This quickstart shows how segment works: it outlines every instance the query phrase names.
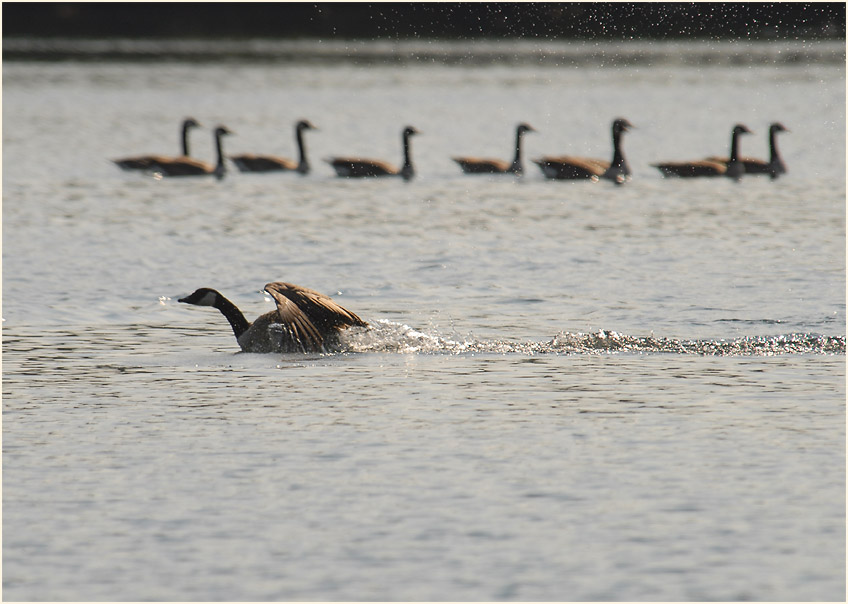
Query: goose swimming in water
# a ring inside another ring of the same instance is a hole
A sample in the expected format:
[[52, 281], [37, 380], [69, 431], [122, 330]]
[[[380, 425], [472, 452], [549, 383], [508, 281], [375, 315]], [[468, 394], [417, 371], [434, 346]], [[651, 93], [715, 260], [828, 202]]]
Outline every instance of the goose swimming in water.
[[336, 157], [325, 160], [333, 167], [339, 177], [369, 177], [400, 176], [405, 180], [410, 180], [414, 175], [414, 170], [412, 165], [410, 147], [410, 137], [421, 133], [412, 126], [407, 126], [402, 132], [404, 163], [400, 169], [386, 162], [379, 160], [362, 159], [351, 157]]
[[701, 160], [686, 162], [667, 162], [650, 164], [659, 169], [665, 177], [707, 177], [726, 176], [738, 181], [745, 172], [745, 167], [739, 156], [739, 135], [748, 134], [752, 133], [747, 127], [741, 124], [736, 124], [732, 131], [730, 157], [727, 161], [719, 161], [719, 158], [709, 158]]
[[627, 119], [619, 118], [613, 121], [612, 128], [613, 154], [611, 162], [599, 159], [570, 156], [546, 156], [532, 161], [540, 167], [546, 178], [563, 180], [588, 179], [595, 181], [605, 179], [621, 184], [630, 179], [631, 172], [622, 150], [622, 135], [634, 127]]
[[318, 353], [333, 350], [338, 344], [339, 333], [348, 327], [369, 325], [355, 314], [338, 305], [330, 298], [318, 292], [285, 282], [273, 282], [265, 285], [264, 290], [274, 298], [276, 309], [260, 316], [252, 323], [248, 322], [241, 311], [230, 301], [214, 289], [200, 288], [187, 297], [180, 298], [178, 302], [201, 306], [210, 306], [218, 309], [228, 320], [242, 351], [259, 353], [278, 352], [307, 352]]
[[[165, 162], [174, 160], [174, 157], [161, 155], [145, 155], [114, 160], [111, 160], [121, 168], [125, 170], [150, 170], [152, 165], [156, 162]], [[188, 137], [189, 133], [192, 128], [199, 128], [200, 124], [194, 118], [187, 118], [182, 122], [181, 131], [182, 154], [179, 158], [188, 158], [190, 154]]]
[[214, 166], [210, 163], [186, 157], [165, 161], [155, 161], [150, 168], [155, 173], [169, 177], [215, 175], [219, 180], [223, 178], [226, 171], [222, 143], [222, 137], [233, 133], [224, 126], [218, 126], [214, 132], [214, 138], [217, 156], [217, 161]]
[[243, 154], [229, 157], [241, 172], [296, 171], [304, 176], [311, 170], [307, 159], [303, 132], [307, 130], [318, 130], [307, 120], [299, 120], [295, 127], [295, 134], [299, 155], [298, 163], [291, 159], [267, 155]]
[[[787, 172], [786, 167], [778, 151], [776, 136], [778, 132], [790, 132], [781, 123], [775, 122], [770, 125], [769, 130], [769, 141], [770, 158], [768, 162], [761, 159], [746, 157], [740, 157], [739, 160], [744, 166], [745, 170], [745, 174], [769, 174], [772, 180]], [[730, 158], [713, 156], [707, 158], [707, 161], [712, 161], [719, 162], [726, 165], [730, 162]]]
[[536, 130], [526, 123], [522, 123], [517, 126], [516, 132], [515, 149], [514, 159], [511, 163], [505, 160], [484, 158], [464, 157], [452, 157], [453, 161], [460, 165], [463, 172], [467, 174], [497, 174], [512, 173], [518, 175], [523, 174], [523, 167], [521, 159], [522, 151], [522, 138], [525, 133], [530, 132], [536, 132]]

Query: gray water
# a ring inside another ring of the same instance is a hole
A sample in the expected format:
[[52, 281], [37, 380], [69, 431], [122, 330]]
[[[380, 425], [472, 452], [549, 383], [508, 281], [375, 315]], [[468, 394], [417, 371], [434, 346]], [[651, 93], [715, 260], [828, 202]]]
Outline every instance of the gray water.
[[[3, 596], [5, 600], [844, 600], [845, 591], [845, 47], [775, 45], [709, 47], [650, 46], [652, 60], [606, 64], [599, 46], [560, 46], [563, 62], [538, 60], [551, 51], [514, 48], [518, 61], [437, 58], [398, 60], [396, 48], [359, 46], [356, 57], [217, 60], [4, 62], [3, 71]], [[216, 311], [175, 302], [201, 285], [221, 290], [251, 318], [274, 307], [261, 287], [279, 279], [325, 292], [372, 324], [348, 334], [341, 354], [240, 354], [228, 324]], [[170, 180], [119, 171], [108, 159], [142, 153], [176, 154], [178, 123], [190, 114], [207, 127], [191, 136], [195, 155], [212, 160], [210, 129], [221, 122], [234, 131], [225, 150], [293, 156], [292, 123], [304, 116], [321, 128], [306, 140], [314, 169], [309, 176], [228, 174], [225, 179]], [[650, 162], [725, 154], [734, 122], [757, 131], [742, 141], [745, 155], [766, 156], [766, 127], [777, 119], [791, 129], [779, 141], [790, 174], [779, 180], [663, 180]], [[620, 115], [638, 126], [624, 141], [634, 180], [627, 184], [547, 182], [527, 158], [562, 153], [609, 158], [609, 122]], [[399, 162], [399, 132], [408, 122], [423, 132], [414, 142], [415, 180], [348, 181], [335, 178], [321, 157], [357, 154]], [[515, 123], [526, 120], [539, 131], [525, 139], [526, 177], [463, 177], [451, 155], [510, 156]]]

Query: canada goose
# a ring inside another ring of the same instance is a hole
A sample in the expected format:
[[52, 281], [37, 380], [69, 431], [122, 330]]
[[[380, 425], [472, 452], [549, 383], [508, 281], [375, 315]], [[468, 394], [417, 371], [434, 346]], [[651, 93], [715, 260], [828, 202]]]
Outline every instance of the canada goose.
[[[140, 156], [111, 160], [121, 168], [125, 170], [149, 170], [154, 162], [159, 161], [169, 161], [175, 158], [167, 156], [153, 155]], [[189, 132], [192, 128], [200, 127], [200, 125], [194, 118], [187, 118], [182, 122], [181, 129], [182, 153], [182, 158], [186, 158], [190, 155], [189, 150], [188, 138]]]
[[596, 181], [601, 178], [611, 180], [617, 184], [621, 184], [630, 179], [631, 172], [621, 148], [622, 142], [622, 134], [635, 127], [627, 119], [619, 118], [613, 121], [612, 128], [613, 154], [612, 161], [608, 162], [604, 160], [571, 156], [548, 156], [532, 161], [539, 166], [546, 178], [553, 179], [571, 180], [576, 179], [590, 179]]
[[201, 306], [211, 306], [217, 308], [228, 320], [242, 351], [262, 353], [273, 352], [326, 352], [338, 345], [338, 335], [340, 331], [352, 326], [368, 326], [358, 316], [335, 303], [332, 299], [318, 292], [285, 282], [273, 282], [265, 285], [264, 290], [274, 298], [277, 308], [258, 317], [253, 323], [249, 323], [239, 309], [230, 301], [214, 289], [200, 288], [187, 297], [180, 298], [178, 302]]
[[659, 169], [665, 177], [705, 177], [726, 176], [738, 181], [745, 172], [744, 164], [740, 161], [738, 150], [739, 144], [738, 137], [742, 134], [748, 134], [752, 132], [745, 126], [738, 123], [732, 130], [730, 159], [725, 162], [719, 161], [715, 158], [686, 162], [669, 162], [650, 164]]
[[399, 169], [384, 161], [346, 157], [336, 157], [325, 160], [331, 165], [339, 177], [367, 177], [400, 176], [405, 180], [409, 180], [415, 175], [411, 160], [410, 145], [410, 136], [421, 133], [412, 126], [406, 126], [402, 133], [404, 160], [403, 166]]
[[453, 161], [460, 165], [463, 172], [467, 174], [495, 174], [512, 173], [518, 175], [523, 174], [523, 167], [521, 159], [521, 152], [522, 136], [527, 132], [536, 132], [536, 130], [526, 123], [522, 123], [517, 126], [516, 132], [515, 153], [512, 163], [504, 160], [483, 158], [465, 157], [452, 157]]
[[[779, 154], [777, 147], [776, 136], [778, 132], [790, 132], [780, 123], [775, 122], [770, 125], [769, 130], [769, 142], [770, 158], [768, 162], [760, 159], [745, 157], [740, 157], [739, 160], [744, 166], [745, 170], [745, 174], [769, 174], [772, 179], [776, 179], [779, 175], [787, 172], [785, 165]], [[706, 160], [719, 162], [723, 164], [729, 163], [729, 158], [713, 156]]]
[[294, 128], [299, 155], [298, 163], [291, 159], [267, 155], [245, 154], [229, 157], [241, 172], [296, 171], [303, 175], [310, 171], [310, 166], [306, 156], [306, 152], [303, 135], [303, 130], [317, 130], [308, 120], [299, 120]]
[[217, 157], [216, 165], [190, 158], [177, 158], [167, 161], [157, 161], [152, 164], [151, 168], [154, 172], [166, 177], [215, 175], [219, 180], [224, 177], [225, 169], [222, 141], [223, 136], [233, 133], [224, 126], [219, 126], [214, 130], [214, 135]]

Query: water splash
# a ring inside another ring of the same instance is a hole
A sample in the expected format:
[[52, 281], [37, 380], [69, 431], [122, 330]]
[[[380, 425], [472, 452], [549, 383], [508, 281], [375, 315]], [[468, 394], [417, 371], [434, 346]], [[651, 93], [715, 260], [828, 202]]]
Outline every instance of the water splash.
[[487, 353], [504, 354], [568, 354], [655, 353], [690, 354], [706, 356], [771, 356], [791, 354], [817, 354], [828, 355], [845, 354], [845, 336], [830, 336], [815, 334], [792, 334], [772, 336], [746, 336], [734, 339], [704, 340], [680, 340], [650, 336], [636, 337], [605, 330], [587, 334], [563, 332], [556, 334], [550, 341], [524, 342], [479, 339], [472, 337], [452, 338], [430, 333], [401, 324], [383, 320], [373, 323], [368, 329], [354, 329], [345, 334], [343, 342], [348, 351], [438, 354]]

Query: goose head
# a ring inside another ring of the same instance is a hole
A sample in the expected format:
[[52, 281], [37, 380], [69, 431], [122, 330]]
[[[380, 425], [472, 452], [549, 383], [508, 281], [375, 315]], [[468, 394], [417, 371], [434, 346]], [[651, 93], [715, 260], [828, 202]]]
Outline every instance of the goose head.
[[309, 121], [304, 119], [297, 122], [296, 127], [296, 131], [300, 132], [304, 130], [319, 130]]
[[404, 138], [408, 138], [413, 135], [420, 134], [421, 132], [415, 128], [411, 126], [406, 126], [403, 132], [403, 136]]
[[613, 134], [618, 135], [622, 133], [627, 132], [635, 127], [627, 119], [623, 118], [616, 118], [613, 123]]
[[224, 126], [219, 126], [214, 130], [216, 138], [220, 138], [221, 136], [233, 134], [233, 132]]
[[183, 126], [185, 129], [196, 128], [200, 128], [201, 124], [193, 118], [189, 117], [183, 121]]
[[517, 130], [519, 134], [523, 134], [527, 132], [537, 132], [533, 127], [526, 123], [522, 123], [518, 125]]
[[216, 290], [209, 288], [200, 288], [188, 296], [178, 299], [178, 302], [201, 306], [214, 306], [218, 298], [219, 294]]
[[778, 122], [776, 122], [770, 125], [770, 132], [774, 133], [779, 132], [790, 132], [785, 126]]
[[746, 125], [741, 124], [737, 124], [733, 129], [733, 136], [737, 136], [741, 134], [752, 134], [754, 133], [745, 126]]

